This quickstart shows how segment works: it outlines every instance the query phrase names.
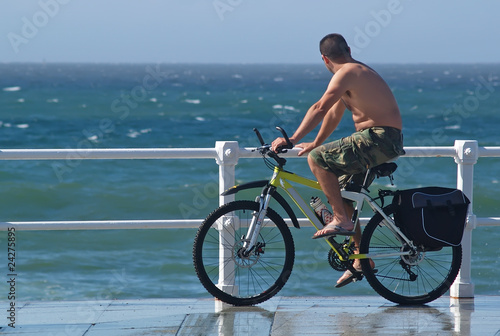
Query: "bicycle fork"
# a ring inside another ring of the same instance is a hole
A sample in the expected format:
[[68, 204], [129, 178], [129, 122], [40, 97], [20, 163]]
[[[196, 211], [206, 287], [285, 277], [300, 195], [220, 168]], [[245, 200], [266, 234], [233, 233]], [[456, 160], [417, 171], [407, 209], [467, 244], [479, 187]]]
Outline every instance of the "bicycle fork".
[[271, 193], [267, 186], [260, 196], [256, 200], [259, 204], [259, 210], [253, 214], [246, 236], [241, 238], [245, 240], [244, 241], [241, 253], [246, 257], [249, 256], [255, 247], [259, 236], [261, 227], [265, 217], [267, 213], [268, 206], [271, 199]]

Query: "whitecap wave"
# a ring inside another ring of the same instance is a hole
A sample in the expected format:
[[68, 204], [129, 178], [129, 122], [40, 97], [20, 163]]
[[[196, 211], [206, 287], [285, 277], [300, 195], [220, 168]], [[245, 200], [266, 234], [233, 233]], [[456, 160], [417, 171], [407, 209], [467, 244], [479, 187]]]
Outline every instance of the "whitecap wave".
[[185, 102], [191, 104], [200, 104], [201, 102], [201, 100], [199, 99], [185, 99]]
[[126, 135], [127, 137], [132, 138], [137, 138], [140, 134], [140, 133], [134, 130], [129, 130], [129, 131]]
[[15, 86], [11, 87], [7, 87], [3, 88], [3, 91], [9, 92], [13, 92], [20, 91], [21, 89], [21, 87], [19, 86]]
[[16, 125], [17, 128], [24, 129], [29, 128], [29, 124], [20, 124]]
[[285, 110], [289, 111], [298, 112], [300, 111], [293, 106], [287, 105], [275, 104], [274, 106], [273, 104], [273, 109], [280, 110]]
[[129, 129], [127, 134], [126, 135], [127, 137], [132, 138], [136, 138], [143, 134], [146, 134], [152, 132], [152, 129], [150, 128], [146, 128], [148, 129], [142, 129], [138, 131], [133, 129]]
[[97, 143], [98, 141], [98, 137], [97, 135], [93, 135], [86, 138], [89, 139], [87, 140]]

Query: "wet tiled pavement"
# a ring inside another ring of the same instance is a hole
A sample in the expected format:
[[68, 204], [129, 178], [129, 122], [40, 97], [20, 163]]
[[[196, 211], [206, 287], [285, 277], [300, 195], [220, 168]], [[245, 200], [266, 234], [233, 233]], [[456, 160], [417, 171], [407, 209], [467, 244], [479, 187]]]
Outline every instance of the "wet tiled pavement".
[[[0, 335], [83, 335], [87, 336], [110, 335], [257, 335], [289, 336], [294, 335], [480, 335], [500, 335], [500, 296], [477, 296], [473, 299], [463, 299], [459, 300], [443, 297], [424, 306], [399, 306], [377, 296], [340, 296], [336, 297], [276, 297], [260, 305], [251, 307], [231, 307], [209, 299], [163, 299], [39, 302], [29, 302], [19, 303], [16, 312], [15, 328], [2, 324]], [[7, 306], [7, 302], [1, 302], [2, 308]]]

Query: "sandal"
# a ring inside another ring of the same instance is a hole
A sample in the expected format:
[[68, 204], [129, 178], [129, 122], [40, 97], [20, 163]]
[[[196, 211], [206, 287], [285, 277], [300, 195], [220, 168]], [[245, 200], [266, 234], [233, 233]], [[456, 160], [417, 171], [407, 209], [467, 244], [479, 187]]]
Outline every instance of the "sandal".
[[[343, 277], [344, 275], [348, 275], [348, 277], [335, 285], [335, 288], [340, 288], [356, 280], [357, 280], [357, 276], [362, 272], [361, 268], [356, 268], [356, 274], [353, 274], [350, 270], [346, 270], [344, 273]], [[377, 269], [373, 269], [373, 272], [376, 273], [379, 271]]]
[[354, 231], [350, 231], [337, 225], [329, 224], [319, 231], [327, 230], [329, 231], [320, 234], [316, 233], [317, 234], [313, 235], [312, 239], [316, 239], [330, 236], [339, 235], [352, 236], [356, 233]]

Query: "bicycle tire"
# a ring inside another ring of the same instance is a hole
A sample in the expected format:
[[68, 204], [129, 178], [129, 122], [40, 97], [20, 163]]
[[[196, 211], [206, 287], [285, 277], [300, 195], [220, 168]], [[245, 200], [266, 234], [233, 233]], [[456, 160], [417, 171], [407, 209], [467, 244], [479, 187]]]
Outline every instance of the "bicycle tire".
[[[266, 301], [279, 292], [289, 278], [294, 264], [295, 248], [293, 239], [290, 230], [280, 215], [273, 210], [269, 208], [262, 224], [258, 240], [259, 245], [246, 259], [238, 254], [243, 237], [247, 233], [248, 225], [254, 212], [259, 210], [259, 203], [252, 201], [234, 201], [220, 207], [210, 214], [201, 225], [194, 240], [193, 253], [193, 262], [198, 278], [207, 291], [221, 301], [237, 306], [254, 305]], [[231, 251], [224, 258], [222, 264], [220, 258], [220, 244]], [[228, 282], [230, 277], [234, 277], [234, 287], [221, 288], [218, 284]], [[221, 227], [225, 228], [226, 236], [221, 238]], [[221, 269], [224, 279], [219, 279]], [[229, 269], [234, 266], [234, 270]]]
[[[388, 300], [403, 305], [418, 305], [428, 303], [442, 296], [452, 285], [460, 269], [462, 257], [462, 246], [447, 246], [437, 251], [422, 251], [412, 256], [389, 256], [381, 258], [374, 258], [376, 272], [371, 267], [368, 259], [361, 259], [362, 270], [368, 282], [377, 293]], [[380, 214], [375, 214], [364, 229], [360, 246], [360, 253], [365, 254], [381, 252], [398, 252], [406, 248], [404, 244], [400, 243], [386, 225], [381, 224], [384, 220]], [[385, 213], [393, 218], [394, 207], [390, 205], [383, 209]]]

